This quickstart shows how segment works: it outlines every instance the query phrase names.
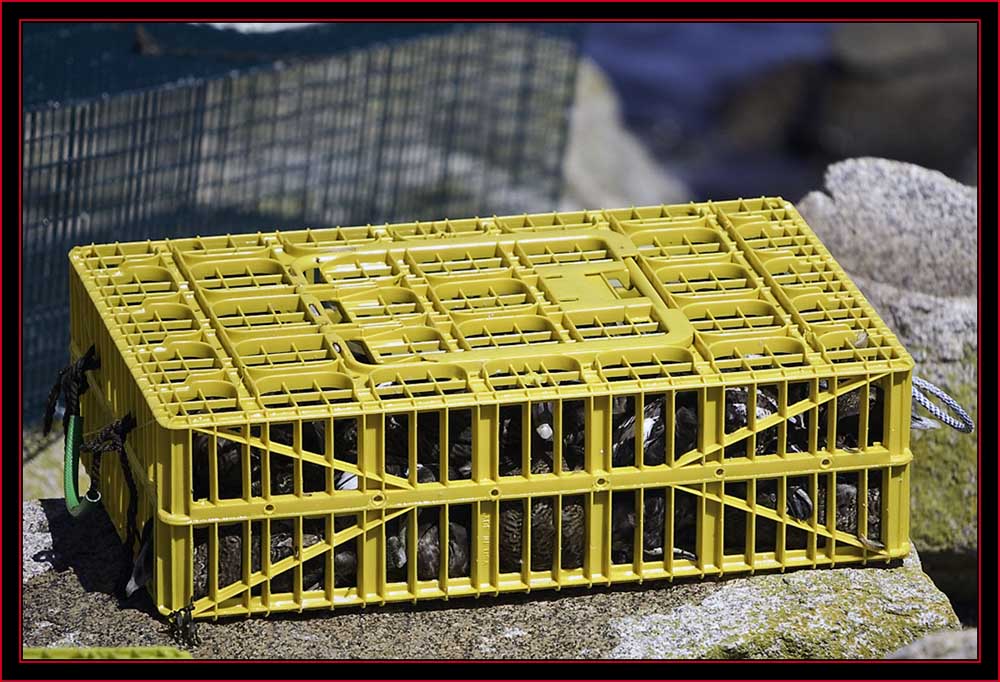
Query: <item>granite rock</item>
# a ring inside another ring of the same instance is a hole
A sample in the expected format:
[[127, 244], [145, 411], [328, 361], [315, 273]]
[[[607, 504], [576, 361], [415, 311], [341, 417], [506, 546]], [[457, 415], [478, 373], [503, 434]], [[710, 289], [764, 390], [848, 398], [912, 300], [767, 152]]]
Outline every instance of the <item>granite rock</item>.
[[912, 639], [937, 627], [954, 628], [958, 624], [949, 604], [922, 571], [914, 553], [900, 567], [891, 569], [855, 568], [763, 575], [726, 581], [705, 599], [657, 615], [616, 617], [611, 623], [621, 639], [611, 655], [622, 658], [651, 658], [665, 655], [678, 658], [719, 659], [764, 659], [787, 658], [831, 659], [881, 658], [895, 650], [894, 642]]
[[941, 297], [975, 296], [977, 289], [977, 191], [940, 173], [911, 164], [876, 158], [857, 158], [835, 163], [828, 168], [825, 181], [828, 194], [813, 191], [799, 202], [798, 209], [840, 264], [852, 274], [901, 288]]
[[959, 631], [949, 630], [929, 635], [894, 652], [888, 658], [895, 659], [976, 659], [978, 651], [978, 632], [976, 628]]
[[[931, 632], [959, 626], [947, 600], [923, 573], [916, 554], [896, 565], [799, 571], [722, 580], [661, 582], [603, 588], [407, 604], [201, 623], [198, 628], [201, 644], [190, 649], [195, 658], [366, 658], [525, 659], [739, 657], [881, 657]], [[24, 647], [84, 646], [175, 646], [146, 593], [120, 605], [113, 594], [122, 558], [118, 539], [102, 510], [82, 524], [69, 518], [60, 499], [26, 504], [26, 534], [39, 533], [46, 518], [55, 556], [24, 581]], [[35, 560], [26, 554], [25, 565]]]
[[[833, 197], [815, 191], [800, 202], [799, 209], [855, 283], [915, 360], [915, 374], [937, 385], [959, 402], [975, 421], [978, 415], [978, 344], [976, 191], [939, 173], [908, 164], [878, 159], [853, 159], [830, 166], [826, 183]], [[977, 437], [945, 427], [910, 433], [914, 459], [911, 474], [911, 540], [923, 555], [925, 570], [952, 599], [967, 621], [974, 617], [977, 594]]]

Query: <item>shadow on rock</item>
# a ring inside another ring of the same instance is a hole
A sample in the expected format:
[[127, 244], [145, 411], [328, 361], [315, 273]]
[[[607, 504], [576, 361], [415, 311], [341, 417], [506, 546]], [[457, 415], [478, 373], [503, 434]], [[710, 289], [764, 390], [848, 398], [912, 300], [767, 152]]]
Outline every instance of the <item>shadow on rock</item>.
[[133, 609], [159, 617], [158, 612], [145, 590], [141, 590], [128, 599], [124, 597], [123, 588], [131, 572], [131, 562], [126, 560], [125, 549], [104, 509], [95, 510], [88, 518], [78, 519], [69, 516], [63, 499], [46, 499], [39, 501], [46, 517], [51, 538], [51, 549], [44, 549], [31, 556], [25, 556], [24, 560], [50, 563], [56, 572], [73, 571], [85, 591], [108, 594], [116, 598], [123, 609]]
[[939, 589], [947, 595], [961, 622], [966, 626], [977, 626], [979, 613], [978, 608], [979, 599], [977, 573], [978, 564], [976, 554], [944, 551], [940, 552], [921, 551], [921, 559], [924, 570]]

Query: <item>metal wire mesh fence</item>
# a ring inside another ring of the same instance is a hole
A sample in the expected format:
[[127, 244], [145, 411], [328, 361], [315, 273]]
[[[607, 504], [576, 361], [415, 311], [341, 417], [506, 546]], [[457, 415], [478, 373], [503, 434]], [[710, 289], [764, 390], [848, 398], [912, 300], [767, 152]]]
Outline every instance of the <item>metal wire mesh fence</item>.
[[[279, 229], [330, 226], [554, 209], [559, 194], [568, 109], [573, 97], [577, 44], [574, 34], [561, 35], [526, 25], [462, 25], [322, 56], [279, 62], [113, 94], [31, 104], [23, 112], [23, 404], [25, 425], [39, 420], [54, 373], [68, 361], [68, 249], [77, 244]], [[53, 94], [34, 81], [33, 92]], [[87, 60], [77, 59], [79, 69], [86, 70]], [[71, 78], [64, 91], [74, 94]]]

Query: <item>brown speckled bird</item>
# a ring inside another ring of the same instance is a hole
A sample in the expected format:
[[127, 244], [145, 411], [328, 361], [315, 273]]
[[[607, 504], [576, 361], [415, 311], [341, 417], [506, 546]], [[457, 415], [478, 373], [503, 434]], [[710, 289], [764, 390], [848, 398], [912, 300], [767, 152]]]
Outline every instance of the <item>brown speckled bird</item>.
[[[585, 412], [583, 406], [568, 400], [562, 404], [562, 434], [557, 434], [555, 428], [555, 417], [553, 413], [553, 403], [549, 402], [534, 403], [531, 407], [531, 451], [533, 456], [553, 457], [555, 443], [561, 436], [563, 471], [578, 471], [584, 469], [585, 459]], [[509, 421], [501, 436], [502, 450], [510, 461], [519, 461], [520, 453], [520, 417]]]
[[[530, 560], [531, 570], [547, 570], [551, 568], [555, 546], [555, 517], [552, 497], [537, 497], [531, 500], [531, 520], [530, 525], [531, 555]], [[500, 569], [506, 572], [520, 571], [522, 567], [522, 546], [524, 527], [523, 500], [513, 500], [500, 503], [499, 557]], [[562, 568], [574, 568], [582, 566], [585, 538], [585, 512], [582, 503], [576, 498], [567, 498], [562, 500], [561, 539], [562, 550], [560, 561]], [[532, 461], [532, 474], [552, 473], [551, 461], [542, 456]], [[510, 475], [519, 476], [522, 468], [518, 464], [510, 467]]]
[[[552, 568], [556, 534], [553, 497], [535, 498], [531, 501], [530, 570], [548, 570]], [[518, 500], [500, 503], [500, 571], [515, 572], [522, 570], [522, 546], [524, 527], [523, 501]], [[561, 529], [561, 547], [560, 566], [565, 569], [582, 567], [585, 541], [585, 511], [582, 503], [573, 499], [563, 499], [562, 504]]]
[[[858, 537], [862, 545], [871, 551], [880, 551], [886, 548], [879, 540], [881, 536], [881, 488], [876, 485], [870, 485], [867, 492], [867, 530], [859, 532], [858, 525], [859, 512], [857, 484], [838, 481], [835, 487], [836, 505], [835, 517], [837, 530]], [[824, 523], [826, 518], [826, 496], [824, 490], [817, 503], [818, 523]]]
[[[661, 395], [655, 398], [650, 397], [644, 405], [641, 430], [643, 435], [643, 462], [646, 467], [665, 464], [666, 422], [663, 413], [665, 402]], [[615, 467], [635, 466], [635, 438], [637, 427], [634, 413], [627, 410], [618, 412], [613, 421], [612, 462]], [[697, 413], [694, 404], [686, 404], [686, 398], [679, 398], [674, 411], [674, 456], [683, 454], [695, 448], [697, 443], [698, 427]]]
[[[448, 417], [448, 479], [453, 480], [466, 480], [472, 477], [472, 427], [471, 412], [467, 410], [453, 410]], [[433, 411], [420, 414], [417, 420], [417, 444], [416, 457], [418, 468], [418, 484], [440, 480], [440, 434], [439, 415]], [[403, 415], [388, 415], [385, 420], [384, 466], [387, 473], [406, 478], [409, 472], [409, 447], [411, 420]]]
[[[747, 513], [727, 504], [724, 515], [724, 538], [725, 552], [731, 554], [745, 552]], [[813, 504], [805, 487], [789, 482], [786, 492], [786, 514], [794, 520], [808, 520], [812, 512]], [[759, 516], [755, 526], [755, 551], [774, 551], [777, 537], [777, 522]], [[758, 482], [756, 496], [756, 504], [758, 508], [777, 509], [777, 485], [775, 481], [766, 480]], [[733, 490], [726, 489], [728, 494], [741, 498], [745, 497], [745, 483], [733, 485]], [[786, 545], [791, 549], [794, 529], [789, 529], [786, 535]]]
[[[242, 487], [242, 447], [233, 441], [220, 437], [216, 439], [218, 495], [220, 499], [240, 498], [243, 494]], [[193, 495], [195, 500], [208, 498], [210, 485], [209, 470], [210, 436], [204, 433], [198, 432], [192, 436], [192, 479]]]
[[[840, 479], [835, 486], [836, 507], [835, 522], [837, 530], [857, 537], [864, 547], [875, 552], [884, 550], [884, 546], [879, 540], [881, 536], [881, 488], [873, 482], [868, 488], [867, 531], [858, 533], [858, 499], [856, 483]], [[790, 484], [787, 493], [787, 509], [789, 517], [807, 522], [811, 519], [813, 503], [805, 487]], [[777, 523], [759, 518], [757, 526], [758, 549], [769, 551], [775, 547]], [[825, 478], [818, 483], [815, 503], [817, 522], [820, 526], [827, 526], [827, 492]], [[786, 548], [791, 549], [802, 549], [807, 546], [808, 532], [790, 527], [786, 534]], [[758, 492], [758, 505], [775, 509], [776, 495], [772, 489]], [[742, 532], [742, 513], [733, 514], [727, 510], [727, 537], [731, 537], [728, 529], [730, 525]], [[818, 538], [820, 545], [824, 539]]]
[[[786, 491], [786, 513], [793, 518], [801, 520], [809, 518], [811, 514], [813, 503], [806, 489], [798, 485], [789, 484]], [[757, 490], [757, 505], [777, 509], [777, 490], [774, 484], [768, 485], [760, 484]]]
[[448, 463], [449, 471], [448, 475], [450, 480], [466, 480], [472, 477], [473, 434], [472, 413], [468, 410], [453, 410], [449, 416], [449, 456]]
[[[859, 438], [862, 397], [862, 389], [856, 389], [838, 396], [836, 400], [836, 423], [835, 446], [840, 449], [854, 450], [860, 447]], [[869, 391], [868, 427], [867, 431], [869, 443], [883, 440], [884, 417], [883, 412], [884, 401], [882, 388], [876, 384], [872, 384]], [[825, 426], [830, 403], [826, 403], [819, 408], [819, 447], [825, 447], [827, 436]], [[826, 381], [820, 381], [820, 390], [826, 390], [827, 386]]]

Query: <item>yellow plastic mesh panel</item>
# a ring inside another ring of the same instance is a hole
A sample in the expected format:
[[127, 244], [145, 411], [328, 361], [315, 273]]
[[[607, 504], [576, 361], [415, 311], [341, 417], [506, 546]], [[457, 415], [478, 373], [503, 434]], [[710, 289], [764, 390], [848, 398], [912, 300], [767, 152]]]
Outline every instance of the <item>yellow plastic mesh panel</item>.
[[24, 648], [23, 653], [24, 659], [159, 659], [192, 658], [191, 653], [171, 647], [123, 647], [119, 648], [97, 647], [90, 648]]

